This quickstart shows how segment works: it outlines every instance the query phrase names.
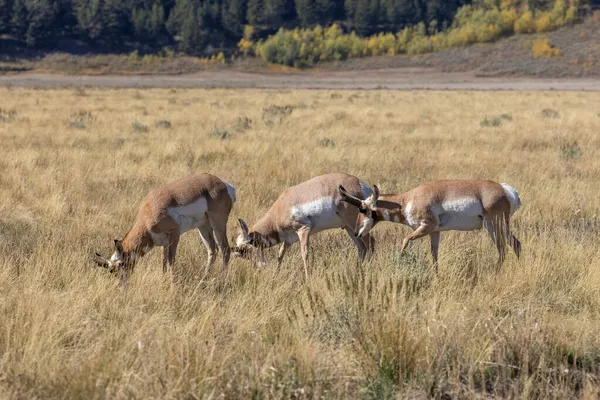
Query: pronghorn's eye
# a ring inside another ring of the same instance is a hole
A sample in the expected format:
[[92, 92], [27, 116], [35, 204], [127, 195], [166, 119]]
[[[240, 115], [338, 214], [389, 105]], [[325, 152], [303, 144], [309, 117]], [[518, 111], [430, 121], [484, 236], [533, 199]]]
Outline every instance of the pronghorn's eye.
[[359, 208], [359, 212], [362, 214], [366, 215], [367, 213], [367, 209], [365, 208]]

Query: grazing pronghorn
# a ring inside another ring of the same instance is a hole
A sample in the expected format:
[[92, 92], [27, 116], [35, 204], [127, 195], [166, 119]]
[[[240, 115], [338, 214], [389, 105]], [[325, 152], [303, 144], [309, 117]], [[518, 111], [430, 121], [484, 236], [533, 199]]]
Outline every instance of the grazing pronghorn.
[[279, 266], [288, 247], [297, 241], [300, 241], [302, 255], [306, 277], [308, 277], [309, 263], [309, 237], [314, 234], [327, 229], [343, 228], [353, 240], [358, 250], [359, 262], [363, 260], [368, 251], [372, 251], [372, 238], [367, 234], [359, 238], [354, 235], [352, 230], [358, 214], [357, 209], [341, 201], [342, 197], [337, 190], [338, 185], [343, 184], [352, 196], [357, 199], [366, 198], [372, 194], [371, 189], [356, 177], [342, 173], [335, 173], [315, 177], [305, 182], [287, 189], [278, 198], [266, 214], [249, 229], [247, 225], [243, 220], [239, 220], [240, 230], [236, 240], [236, 249], [234, 256], [248, 257], [249, 249], [257, 248], [259, 265], [265, 266], [263, 249], [282, 243], [278, 257]]
[[236, 198], [235, 187], [213, 175], [204, 173], [186, 177], [150, 191], [143, 202], [133, 226], [122, 240], [114, 239], [115, 251], [111, 258], [107, 259], [96, 253], [96, 263], [114, 273], [120, 272], [122, 283], [126, 283], [128, 273], [133, 270], [136, 261], [147, 253], [155, 246], [163, 246], [163, 272], [174, 263], [180, 235], [192, 229], [198, 229], [201, 238], [208, 251], [207, 270], [216, 259], [216, 248], [215, 239], [221, 249], [224, 267], [228, 264], [230, 253], [226, 229], [227, 221]]
[[441, 180], [424, 183], [408, 192], [398, 194], [380, 195], [378, 187], [374, 185], [373, 194], [365, 200], [359, 199], [340, 185], [338, 189], [344, 201], [357, 207], [360, 213], [356, 223], [355, 234], [360, 237], [368, 233], [379, 221], [392, 221], [410, 226], [414, 231], [403, 239], [401, 254], [411, 241], [429, 235], [431, 240], [431, 251], [436, 272], [437, 272], [438, 250], [441, 231], [455, 230], [464, 231], [478, 230], [485, 226], [498, 251], [498, 266], [504, 261], [506, 238], [519, 258], [521, 245], [515, 236], [511, 234], [509, 227], [510, 216], [522, 205], [517, 191], [508, 184], [499, 184], [493, 181], [475, 180]]

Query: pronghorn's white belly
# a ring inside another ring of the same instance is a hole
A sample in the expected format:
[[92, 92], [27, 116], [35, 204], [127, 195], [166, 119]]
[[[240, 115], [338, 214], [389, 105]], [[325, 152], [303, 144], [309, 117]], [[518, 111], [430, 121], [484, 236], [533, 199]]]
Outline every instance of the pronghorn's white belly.
[[292, 244], [298, 241], [299, 240], [299, 236], [298, 235], [295, 231], [291, 230], [285, 230], [287, 231], [283, 231], [279, 232], [279, 237], [281, 242], [284, 242], [288, 244]]
[[440, 204], [434, 204], [431, 209], [439, 217], [439, 231], [450, 230], [468, 231], [471, 230], [481, 229], [483, 221], [482, 216], [484, 210], [480, 200], [473, 198], [465, 198], [444, 202]]
[[344, 226], [344, 222], [337, 213], [337, 207], [332, 198], [333, 197], [323, 197], [307, 203], [294, 206], [291, 211], [292, 220], [311, 227], [311, 231], [314, 233], [329, 229], [340, 228]]
[[203, 196], [193, 202], [186, 205], [169, 208], [167, 213], [179, 224], [181, 234], [205, 224], [207, 220], [206, 213], [208, 209], [207, 201]]
[[481, 217], [477, 216], [477, 217], [466, 216], [454, 213], [448, 213], [440, 215], [440, 224], [438, 230], [439, 231], [455, 230], [462, 231], [468, 231], [481, 229], [483, 221]]
[[168, 245], [169, 239], [169, 235], [165, 233], [157, 233], [150, 231], [150, 234], [153, 240], [155, 246], [159, 246], [159, 247]]

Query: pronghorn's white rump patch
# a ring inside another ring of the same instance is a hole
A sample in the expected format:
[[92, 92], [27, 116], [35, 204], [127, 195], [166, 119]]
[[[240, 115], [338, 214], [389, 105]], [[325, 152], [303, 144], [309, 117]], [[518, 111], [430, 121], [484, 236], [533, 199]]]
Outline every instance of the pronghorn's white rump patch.
[[344, 223], [337, 213], [337, 208], [333, 200], [333, 198], [328, 196], [306, 203], [294, 206], [291, 211], [291, 218], [307, 226], [310, 226], [313, 232], [317, 232], [326, 229], [336, 228], [344, 226]]
[[509, 201], [510, 205], [510, 213], [511, 215], [519, 209], [521, 205], [521, 203], [517, 190], [511, 186], [505, 183], [502, 183], [501, 185]]
[[361, 180], [359, 180], [359, 182], [363, 198], [364, 200], [373, 194], [373, 190], [364, 182]]
[[236, 201], [236, 191], [234, 186], [227, 182], [223, 180], [221, 181], [225, 184], [228, 194], [232, 201], [232, 203], [235, 203]]
[[167, 212], [180, 226], [180, 234], [181, 234], [204, 224], [206, 220], [206, 213], [208, 209], [207, 200], [203, 197], [199, 197], [198, 199], [191, 203], [181, 206], [169, 208]]

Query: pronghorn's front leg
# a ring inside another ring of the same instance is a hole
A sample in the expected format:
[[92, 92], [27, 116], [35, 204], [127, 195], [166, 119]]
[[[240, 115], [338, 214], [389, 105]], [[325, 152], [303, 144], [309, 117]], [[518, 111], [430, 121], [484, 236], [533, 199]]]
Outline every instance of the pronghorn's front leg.
[[168, 268], [169, 249], [169, 245], [168, 244], [164, 246], [163, 247], [163, 256], [162, 261], [163, 273], [166, 273]]
[[438, 252], [440, 240], [440, 234], [439, 230], [434, 232], [430, 233], [431, 247], [431, 252], [433, 260], [433, 264], [436, 274], [438, 273]]
[[[346, 226], [344, 228], [357, 247], [358, 253], [358, 259], [357, 263], [360, 265], [364, 260], [368, 250], [369, 249], [365, 243], [362, 238], [358, 238], [354, 233], [354, 231], [350, 228]], [[368, 241], [371, 238], [367, 238]]]
[[163, 248], [163, 273], [166, 273], [169, 266], [172, 270], [175, 259], [177, 247], [179, 242], [180, 236], [179, 232], [174, 232], [169, 235], [169, 240], [167, 244]]
[[285, 254], [289, 246], [286, 242], [283, 242], [280, 247], [278, 255], [278, 265], [277, 263], [278, 268], [280, 267]]
[[415, 231], [408, 235], [404, 238], [400, 252], [400, 256], [404, 252], [410, 241], [418, 239], [432, 233], [437, 229], [437, 225], [429, 225], [422, 223]]
[[264, 254], [264, 250], [263, 246], [258, 246], [257, 251], [257, 265], [259, 268], [263, 268], [267, 265]]

